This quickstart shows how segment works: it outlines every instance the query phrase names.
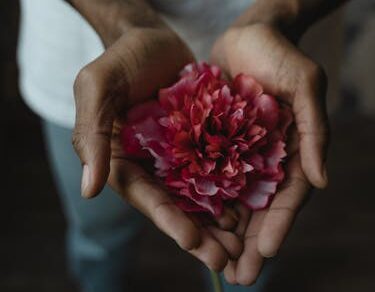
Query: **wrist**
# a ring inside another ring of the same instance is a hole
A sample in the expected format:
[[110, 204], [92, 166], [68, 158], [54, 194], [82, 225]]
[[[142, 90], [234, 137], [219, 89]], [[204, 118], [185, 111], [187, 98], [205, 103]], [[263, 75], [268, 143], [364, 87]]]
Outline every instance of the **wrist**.
[[258, 0], [243, 14], [235, 21], [234, 26], [244, 26], [258, 24], [269, 26], [279, 31], [283, 34], [290, 40], [296, 43], [302, 35], [307, 30], [307, 26], [300, 22], [301, 16], [300, 0]]
[[290, 40], [296, 43], [304, 33], [311, 25], [349, 0], [267, 0], [257, 0], [245, 13], [238, 18], [234, 25], [238, 26], [249, 25], [259, 23], [271, 26], [281, 32]]
[[234, 26], [244, 26], [253, 24], [257, 23], [261, 23], [273, 26], [280, 28], [291, 25], [297, 19], [298, 13], [298, 0], [257, 0], [254, 4], [250, 6], [248, 10], [244, 13], [235, 21]]
[[158, 28], [167, 27], [164, 23], [146, 2], [142, 0], [130, 0], [126, 1], [120, 0], [69, 0], [68, 2], [88, 21], [98, 34], [105, 46], [108, 47], [121, 37], [125, 33], [130, 30], [136, 28]]

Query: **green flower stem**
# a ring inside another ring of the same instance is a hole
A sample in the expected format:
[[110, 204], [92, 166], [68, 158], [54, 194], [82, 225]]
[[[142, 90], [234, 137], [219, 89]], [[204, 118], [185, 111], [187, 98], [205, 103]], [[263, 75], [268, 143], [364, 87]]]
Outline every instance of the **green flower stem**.
[[213, 287], [215, 292], [223, 292], [223, 290], [221, 280], [219, 275], [220, 274], [215, 272], [211, 270], [210, 269], [210, 273]]

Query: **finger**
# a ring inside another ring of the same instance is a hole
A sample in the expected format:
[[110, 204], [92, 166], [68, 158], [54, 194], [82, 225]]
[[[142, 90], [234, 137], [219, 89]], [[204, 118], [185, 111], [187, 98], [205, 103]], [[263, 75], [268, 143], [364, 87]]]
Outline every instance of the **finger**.
[[214, 226], [207, 226], [206, 228], [210, 233], [225, 249], [230, 259], [237, 259], [241, 254], [243, 249], [243, 245], [242, 242], [238, 236], [237, 236], [233, 233], [228, 231], [222, 230]]
[[186, 214], [176, 206], [165, 191], [154, 181], [148, 176], [142, 168], [135, 164], [122, 159], [118, 161], [115, 158], [111, 163], [111, 170], [109, 178], [110, 185], [126, 200], [137, 209], [152, 220], [155, 225], [162, 231], [177, 242], [180, 247], [185, 250], [191, 250], [199, 246], [201, 241], [200, 230]]
[[235, 229], [237, 225], [239, 219], [237, 213], [236, 215], [236, 211], [228, 207], [224, 207], [223, 214], [219, 217], [214, 219], [218, 225], [221, 229], [230, 231]]
[[[109, 170], [111, 132], [115, 116], [122, 114], [127, 107], [150, 98], [161, 87], [171, 83], [176, 77], [176, 73], [187, 63], [193, 59], [189, 51], [176, 34], [168, 30], [154, 30], [146, 29], [132, 30], [123, 36], [107, 49], [104, 54], [81, 70], [76, 79], [74, 86], [76, 109], [76, 122], [73, 137], [73, 144], [84, 167], [82, 183], [82, 192], [85, 197], [92, 197], [99, 193], [107, 181]], [[182, 58], [172, 53], [179, 50], [187, 58]], [[146, 75], [148, 82], [143, 82]], [[162, 64], [163, 70], [160, 70]]]
[[[328, 137], [327, 119], [324, 101], [326, 88], [325, 75], [321, 68], [312, 62], [290, 43], [288, 39], [275, 29], [268, 26], [254, 27], [247, 27], [248, 34], [241, 33], [241, 38], [236, 37], [238, 31], [234, 30], [227, 34], [223, 41], [232, 45], [235, 44], [236, 54], [224, 60], [223, 56], [228, 55], [224, 48], [214, 50], [213, 55], [220, 65], [227, 69], [232, 77], [240, 73], [244, 73], [253, 76], [261, 83], [266, 93], [279, 97], [292, 104], [300, 137], [300, 146], [303, 170], [311, 183], [315, 186], [321, 188], [325, 187], [328, 181], [324, 163]], [[253, 41], [251, 37], [245, 36], [256, 36], [257, 41]]]
[[109, 164], [111, 152], [110, 143], [111, 139], [113, 122], [115, 117], [115, 108], [123, 108], [117, 101], [126, 94], [127, 90], [124, 76], [121, 77], [122, 83], [114, 83], [118, 78], [114, 75], [118, 67], [109, 53], [107, 52], [81, 70], [76, 79], [74, 87], [76, 110], [76, 118], [75, 127], [73, 133], [73, 145], [83, 165], [82, 186], [82, 195], [88, 198], [97, 195], [103, 188], [107, 180], [110, 168]]
[[248, 226], [245, 233], [244, 240], [244, 249], [242, 254], [238, 260], [236, 270], [236, 280], [239, 284], [244, 285], [249, 285], [254, 284], [259, 274], [263, 264], [263, 257], [259, 252], [257, 247], [257, 243], [258, 233], [262, 224], [263, 219], [265, 215], [265, 211], [255, 211], [252, 215]]
[[196, 248], [189, 251], [189, 252], [201, 261], [210, 269], [217, 272], [221, 272], [227, 264], [228, 260], [228, 255], [223, 247], [208, 231], [203, 228], [201, 231], [201, 244]]
[[235, 232], [239, 237], [243, 238], [244, 235], [247, 227], [249, 223], [249, 221], [251, 217], [251, 210], [249, 209], [241, 203], [239, 203], [235, 205], [235, 210], [236, 210], [239, 217], [239, 219]]
[[226, 281], [230, 284], [234, 285], [238, 284], [236, 278], [236, 269], [237, 261], [229, 260], [225, 268], [224, 269], [224, 276]]
[[278, 191], [265, 216], [258, 237], [258, 251], [265, 257], [273, 257], [278, 251], [287, 234], [291, 227], [296, 215], [310, 188], [310, 186], [305, 177], [300, 165], [300, 159], [298, 155], [296, 155], [289, 161], [286, 175], [287, 179]]
[[315, 187], [324, 188], [328, 182], [327, 173], [325, 163], [329, 135], [328, 122], [325, 106], [326, 83], [323, 71], [318, 66], [311, 64], [306, 67], [305, 72], [300, 79], [299, 86], [295, 94], [299, 96], [294, 97], [293, 110], [295, 114], [295, 120], [298, 132], [299, 133], [302, 168], [308, 179]]
[[[237, 203], [234, 207], [239, 218], [238, 224], [237, 224], [235, 232], [240, 238], [244, 238], [244, 236], [247, 226], [249, 225], [249, 221], [251, 217], [251, 210], [250, 210], [241, 203]], [[227, 265], [224, 270], [224, 275], [227, 282], [231, 284], [238, 284], [236, 278], [237, 261], [231, 260], [229, 260]]]

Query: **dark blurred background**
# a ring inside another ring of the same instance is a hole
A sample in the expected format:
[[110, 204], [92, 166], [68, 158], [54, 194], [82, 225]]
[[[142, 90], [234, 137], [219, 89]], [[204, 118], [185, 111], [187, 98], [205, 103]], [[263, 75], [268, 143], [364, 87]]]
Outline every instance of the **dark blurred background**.
[[[315, 191], [311, 200], [301, 213], [299, 219], [275, 262], [277, 268], [271, 278], [267, 291], [319, 291], [370, 292], [375, 291], [375, 193], [374, 189], [375, 175], [375, 6], [373, 0], [356, 0], [341, 14], [344, 18], [343, 53], [338, 100], [331, 109], [332, 141], [329, 158], [330, 185], [325, 191]], [[43, 143], [39, 120], [22, 102], [17, 85], [16, 49], [19, 12], [18, 0], [0, 0], [0, 138], [1, 168], [0, 227], [0, 291], [77, 291], [66, 271], [64, 245], [64, 234], [65, 224], [57, 194], [50, 174]], [[203, 291], [204, 286], [199, 273], [201, 266], [192, 258], [179, 250], [173, 242], [159, 233], [149, 224], [145, 230], [140, 243], [142, 252], [135, 268], [138, 285], [137, 291]]]

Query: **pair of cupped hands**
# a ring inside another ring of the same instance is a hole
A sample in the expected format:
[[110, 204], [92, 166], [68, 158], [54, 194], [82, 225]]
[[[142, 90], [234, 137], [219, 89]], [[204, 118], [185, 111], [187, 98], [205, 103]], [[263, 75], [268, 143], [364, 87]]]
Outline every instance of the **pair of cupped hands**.
[[324, 161], [328, 134], [324, 104], [325, 90], [325, 78], [320, 67], [303, 55], [290, 40], [272, 25], [256, 24], [229, 28], [214, 44], [210, 62], [219, 65], [229, 78], [239, 73], [249, 74], [262, 84], [266, 92], [275, 96], [291, 107], [294, 114], [294, 121], [287, 144], [286, 179], [280, 187], [272, 203], [267, 209], [253, 212], [240, 205], [227, 210], [210, 225], [204, 225], [175, 206], [164, 187], [158, 184], [154, 178], [139, 165], [127, 159], [123, 153], [119, 135], [127, 109], [136, 104], [157, 96], [157, 91], [175, 81], [183, 66], [195, 60], [191, 51], [173, 31], [164, 26], [153, 28], [143, 27], [131, 29], [109, 44], [101, 56], [81, 70], [75, 82], [75, 95], [77, 115], [73, 138], [73, 144], [83, 164], [82, 190], [83, 196], [89, 198], [98, 194], [107, 182], [120, 196], [150, 219], [159, 229], [176, 241], [179, 246], [200, 260], [212, 270], [223, 271], [227, 282], [234, 284], [250, 285], [255, 281], [260, 272], [264, 259], [276, 255], [312, 185], [321, 188], [328, 184]]

